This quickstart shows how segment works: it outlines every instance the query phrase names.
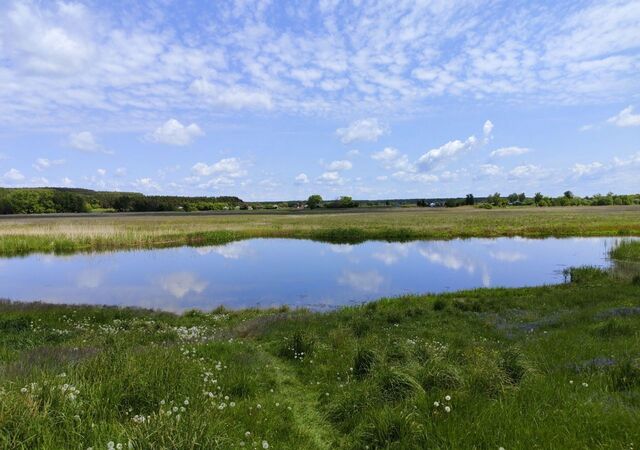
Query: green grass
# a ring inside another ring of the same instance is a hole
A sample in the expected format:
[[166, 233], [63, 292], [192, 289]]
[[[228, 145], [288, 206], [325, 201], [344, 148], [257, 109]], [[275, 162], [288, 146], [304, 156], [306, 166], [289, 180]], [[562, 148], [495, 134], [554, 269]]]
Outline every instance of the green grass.
[[611, 252], [611, 257], [617, 260], [625, 261], [640, 262], [640, 241], [634, 240], [627, 240], [622, 242], [615, 248]]
[[515, 208], [487, 210], [466, 207], [447, 209], [414, 208], [365, 211], [290, 213], [197, 214], [169, 215], [113, 215], [24, 218], [1, 218], [0, 223], [0, 255], [9, 256], [39, 252], [68, 253], [78, 251], [98, 251], [118, 249], [146, 248], [188, 245], [216, 245], [247, 238], [299, 238], [341, 243], [354, 243], [371, 240], [405, 241], [415, 239], [443, 239], [475, 237], [520, 236], [528, 237], [569, 236], [640, 236], [640, 207], [636, 206], [616, 207]]
[[181, 315], [132, 309], [11, 303], [0, 303], [0, 448], [106, 448], [109, 441], [134, 448], [261, 448], [265, 440], [271, 449], [456, 448], [634, 448], [640, 441], [640, 286], [589, 269], [578, 273], [571, 284], [523, 289], [485, 289], [433, 296], [408, 296], [325, 313], [279, 310], [192, 312]]

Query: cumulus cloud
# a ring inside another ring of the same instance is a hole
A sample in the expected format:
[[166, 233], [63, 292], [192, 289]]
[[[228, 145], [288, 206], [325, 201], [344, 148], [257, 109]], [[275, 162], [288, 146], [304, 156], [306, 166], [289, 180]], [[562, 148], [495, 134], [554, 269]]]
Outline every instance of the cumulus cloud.
[[322, 174], [316, 179], [317, 183], [321, 184], [334, 185], [341, 185], [345, 183], [345, 179], [340, 176], [339, 172], [335, 171], [327, 171]]
[[640, 126], [640, 114], [633, 114], [634, 108], [631, 106], [626, 107], [616, 115], [608, 119], [607, 122], [620, 127], [629, 127]]
[[522, 179], [523, 178], [529, 178], [538, 177], [543, 174], [543, 170], [540, 166], [529, 164], [525, 165], [520, 165], [515, 167], [508, 172], [511, 177]]
[[408, 156], [400, 153], [398, 149], [391, 147], [387, 147], [380, 151], [374, 152], [371, 156], [372, 159], [379, 162], [383, 168], [391, 170], [404, 170], [402, 171], [412, 170]]
[[592, 175], [601, 171], [605, 168], [605, 165], [599, 162], [591, 162], [593, 163], [584, 164], [578, 163], [574, 164], [571, 169], [572, 173], [578, 177]]
[[477, 142], [475, 136], [470, 136], [467, 140], [463, 141], [457, 140], [451, 141], [437, 148], [429, 150], [418, 159], [417, 164], [420, 169], [427, 171], [432, 169], [444, 161], [450, 159], [454, 158], [461, 153], [470, 150]]
[[489, 139], [491, 135], [492, 131], [494, 127], [493, 123], [490, 120], [486, 120], [483, 126], [483, 134], [485, 138], [485, 139]]
[[65, 161], [62, 159], [55, 160], [51, 160], [44, 158], [38, 158], [34, 164], [33, 163], [33, 167], [38, 171], [41, 172], [53, 166], [64, 164]]
[[11, 168], [11, 169], [4, 173], [3, 178], [5, 181], [10, 182], [19, 182], [24, 180], [25, 176], [18, 170], [14, 168]]
[[193, 123], [187, 126], [184, 125], [175, 119], [170, 119], [155, 130], [150, 136], [152, 141], [163, 144], [177, 146], [186, 146], [190, 144], [198, 137], [205, 135], [197, 124]]
[[502, 173], [502, 168], [496, 165], [492, 164], [483, 164], [479, 166], [479, 170], [482, 175], [490, 176], [494, 176], [498, 175]]
[[341, 171], [350, 170], [353, 166], [353, 165], [350, 161], [346, 160], [336, 160], [326, 165], [326, 169], [329, 171]]
[[233, 178], [245, 176], [247, 172], [242, 163], [238, 158], [233, 157], [221, 159], [217, 162], [209, 165], [205, 163], [201, 162], [196, 163], [192, 168], [193, 173], [199, 176], [209, 176], [218, 174]]
[[71, 133], [69, 136], [69, 145], [73, 148], [85, 152], [100, 152], [109, 153], [109, 151], [103, 148], [96, 140], [94, 136], [91, 132], [87, 131], [81, 131], [83, 132]]
[[296, 184], [307, 184], [311, 181], [309, 181], [309, 178], [305, 173], [301, 173], [297, 175], [294, 180]]
[[346, 127], [337, 129], [336, 133], [340, 138], [343, 143], [347, 144], [356, 141], [366, 141], [375, 142], [382, 136], [388, 133], [388, 127], [382, 124], [376, 118], [367, 118], [365, 119], [357, 120], [351, 123]]
[[506, 147], [499, 148], [491, 152], [490, 155], [492, 157], [504, 157], [520, 155], [528, 153], [531, 151], [529, 148], [514, 146]]

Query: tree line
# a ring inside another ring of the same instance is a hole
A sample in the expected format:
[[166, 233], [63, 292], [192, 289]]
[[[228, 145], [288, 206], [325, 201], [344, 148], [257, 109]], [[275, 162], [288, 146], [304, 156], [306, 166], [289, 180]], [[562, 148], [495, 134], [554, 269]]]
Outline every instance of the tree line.
[[246, 206], [242, 200], [234, 196], [211, 197], [147, 196], [140, 193], [94, 191], [85, 189], [65, 188], [0, 188], [0, 214], [34, 214], [57, 213], [77, 213], [95, 211], [135, 212], [172, 211], [199, 211], [232, 209]]

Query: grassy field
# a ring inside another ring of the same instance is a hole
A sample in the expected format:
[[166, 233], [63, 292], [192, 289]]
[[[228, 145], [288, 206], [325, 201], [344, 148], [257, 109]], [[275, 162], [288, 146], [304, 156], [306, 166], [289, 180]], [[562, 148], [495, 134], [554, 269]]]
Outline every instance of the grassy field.
[[573, 283], [550, 287], [514, 289], [487, 289], [434, 296], [417, 296], [389, 299], [323, 314], [303, 311], [236, 311], [192, 312], [181, 316], [133, 309], [0, 303], [0, 448], [76, 448], [175, 448], [366, 449], [481, 448], [486, 449], [575, 448], [632, 449], [640, 443], [640, 283], [615, 280], [597, 269], [572, 270]]
[[281, 214], [248, 213], [241, 214], [127, 215], [107, 215], [54, 217], [8, 217], [0, 219], [0, 255], [10, 256], [35, 252], [65, 252], [189, 245], [209, 245], [256, 237], [277, 237], [304, 238], [335, 242], [358, 242], [370, 239], [398, 241], [414, 239], [447, 239], [457, 237], [525, 236], [530, 237], [561, 236], [621, 236], [640, 235], [640, 206], [614, 207], [515, 208], [487, 210], [466, 207], [446, 209], [392, 209], [388, 210]]

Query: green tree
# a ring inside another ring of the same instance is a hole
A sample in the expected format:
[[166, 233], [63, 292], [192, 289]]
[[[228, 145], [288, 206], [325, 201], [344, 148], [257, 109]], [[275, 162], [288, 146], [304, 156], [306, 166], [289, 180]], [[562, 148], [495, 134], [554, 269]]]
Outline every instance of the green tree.
[[310, 209], [315, 209], [320, 207], [323, 201], [322, 197], [320, 195], [316, 194], [308, 197], [307, 204]]
[[543, 196], [540, 192], [536, 192], [534, 198], [534, 203], [537, 205], [539, 205], [542, 201], [544, 197]]
[[572, 193], [573, 192], [569, 190], [564, 192], [564, 197], [568, 199], [572, 199], [574, 198], [574, 194]]
[[475, 204], [475, 200], [473, 194], [468, 194], [466, 195], [465, 204], [468, 205], [473, 205]]

